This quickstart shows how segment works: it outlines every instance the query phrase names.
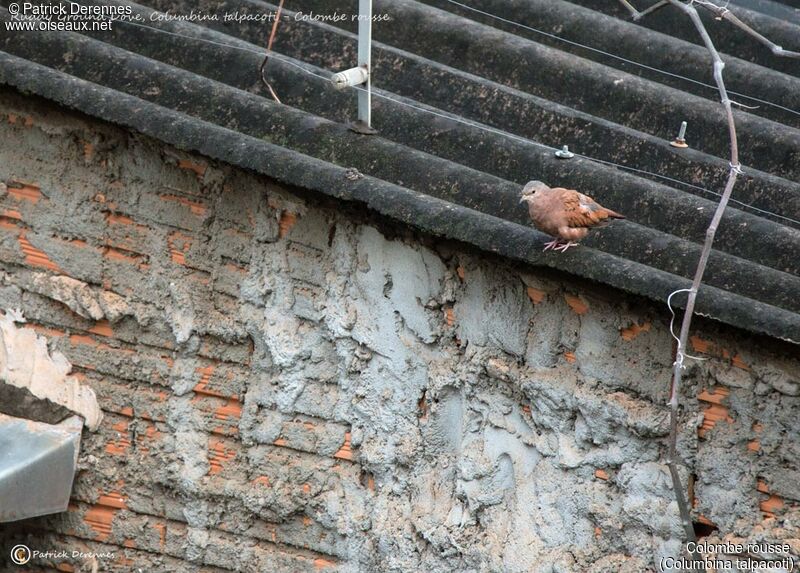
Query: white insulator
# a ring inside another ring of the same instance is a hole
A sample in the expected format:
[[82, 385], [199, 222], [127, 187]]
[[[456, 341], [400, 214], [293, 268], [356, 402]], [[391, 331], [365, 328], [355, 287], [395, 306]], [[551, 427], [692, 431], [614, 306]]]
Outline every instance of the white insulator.
[[369, 75], [367, 69], [362, 66], [353, 68], [334, 74], [331, 79], [332, 82], [337, 89], [342, 89], [346, 87], [350, 87], [366, 83]]

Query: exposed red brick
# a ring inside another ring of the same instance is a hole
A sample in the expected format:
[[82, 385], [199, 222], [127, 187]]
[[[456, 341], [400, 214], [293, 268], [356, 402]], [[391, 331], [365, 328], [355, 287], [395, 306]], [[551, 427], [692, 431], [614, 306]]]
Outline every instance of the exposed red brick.
[[761, 493], [767, 494], [769, 497], [759, 503], [759, 507], [766, 518], [774, 517], [776, 513], [784, 507], [785, 503], [781, 497], [770, 493], [767, 483], [764, 480], [758, 479], [756, 489]]
[[36, 204], [42, 197], [40, 187], [36, 184], [17, 181], [10, 181], [7, 187], [8, 195], [12, 198], [19, 201], [26, 201]]
[[340, 449], [334, 454], [334, 457], [347, 460], [353, 460], [354, 458], [353, 452], [351, 446], [351, 432], [346, 432], [344, 442]]
[[202, 178], [207, 170], [207, 165], [202, 163], [198, 163], [187, 160], [179, 160], [178, 165], [179, 168], [192, 171], [199, 177], [197, 178]]
[[211, 396], [220, 397], [225, 397], [224, 395], [218, 392], [208, 389], [211, 377], [216, 367], [215, 363], [204, 367], [196, 368], [196, 373], [200, 375], [200, 379], [197, 385], [193, 389], [194, 392]]
[[248, 268], [241, 266], [229, 262], [224, 265], [225, 269], [234, 273], [241, 275], [246, 275], [248, 272]]
[[455, 323], [455, 317], [453, 307], [448, 305], [444, 307], [444, 316], [445, 322], [447, 326], [452, 327]]
[[623, 329], [620, 331], [621, 337], [625, 340], [630, 341], [634, 339], [638, 336], [643, 332], [649, 332], [651, 328], [651, 322], [645, 322], [642, 324], [635, 323], [628, 327]]
[[145, 454], [149, 452], [151, 447], [165, 435], [157, 429], [155, 423], [153, 423], [148, 425], [145, 431], [144, 436], [137, 444], [138, 450]]
[[722, 404], [730, 393], [729, 389], [723, 386], [715, 386], [710, 389], [702, 391], [697, 397], [698, 401], [706, 402], [708, 405], [704, 411], [702, 425], [698, 430], [698, 434], [701, 438], [720, 421], [733, 422], [727, 407]]
[[114, 492], [105, 493], [101, 494], [98, 500], [97, 504], [120, 509], [127, 509], [124, 497], [119, 492], [113, 491]]
[[23, 232], [18, 238], [18, 241], [25, 257], [25, 263], [32, 266], [46, 269], [58, 273], [63, 274], [63, 271], [52, 261], [48, 257], [44, 252], [34, 247], [25, 237]]
[[160, 540], [159, 542], [161, 550], [163, 550], [165, 546], [166, 542], [167, 526], [165, 523], [155, 523], [152, 527], [158, 531]]
[[242, 409], [242, 404], [236, 399], [230, 398], [224, 406], [217, 408], [215, 412], [215, 416], [217, 419], [226, 420], [230, 418], [234, 418], [238, 419], [241, 417]]
[[565, 360], [569, 363], [575, 363], [576, 359], [574, 352], [569, 351], [565, 351], [563, 355]]
[[167, 240], [171, 258], [175, 264], [186, 265], [186, 261], [185, 256], [191, 247], [194, 239], [190, 236], [177, 231], [169, 234]]
[[609, 476], [608, 472], [602, 469], [596, 469], [594, 473], [595, 477], [602, 480], [608, 480]]
[[732, 363], [735, 367], [746, 370], [750, 370], [749, 365], [745, 362], [740, 354], [736, 354], [732, 359]]
[[127, 263], [133, 265], [137, 265], [141, 268], [147, 268], [146, 257], [143, 255], [131, 252], [127, 253], [119, 249], [111, 247], [105, 247], [104, 252], [104, 257], [110, 260]]
[[698, 514], [696, 520], [696, 521], [705, 525], [713, 526], [716, 527], [716, 524], [702, 514]]
[[314, 561], [314, 565], [315, 569], [319, 570], [333, 567], [337, 564], [335, 562], [327, 559], [321, 558], [316, 558]]
[[87, 335], [74, 334], [70, 336], [70, 342], [73, 344], [87, 345], [96, 347], [101, 345], [95, 340], [91, 337]]
[[118, 509], [113, 507], [97, 504], [88, 509], [84, 516], [84, 520], [91, 528], [95, 533], [95, 539], [98, 541], [105, 541], [109, 538], [112, 531], [113, 520]]
[[[22, 220], [22, 216], [20, 212], [14, 209], [6, 209], [2, 211], [2, 217], [13, 219], [21, 221]], [[11, 228], [16, 228], [16, 225], [11, 224]]]
[[196, 271], [187, 276], [187, 280], [193, 281], [206, 288], [211, 282], [211, 278], [210, 274], [204, 271]]
[[16, 223], [16, 221], [0, 217], [0, 229], [5, 229], [3, 230], [9, 231], [15, 234], [19, 234], [22, 232], [20, 228]]
[[418, 401], [418, 418], [422, 420], [427, 419], [428, 409], [427, 405], [427, 401], [425, 391]]
[[87, 162], [92, 160], [94, 153], [95, 149], [93, 144], [88, 141], [83, 141], [83, 151], [84, 157]]
[[26, 326], [34, 329], [37, 333], [49, 338], [59, 338], [67, 335], [65, 331], [45, 326], [35, 323], [27, 322]]
[[106, 337], [113, 337], [114, 334], [109, 321], [105, 319], [98, 321], [92, 326], [88, 330], [89, 332]]
[[715, 346], [713, 342], [708, 340], [703, 339], [696, 335], [690, 337], [690, 341], [695, 352], [711, 353]]
[[148, 439], [153, 440], [157, 439], [163, 435], [162, 433], [158, 431], [155, 424], [148, 426], [145, 432], [145, 437]]
[[134, 227], [140, 230], [148, 230], [147, 226], [136, 222], [131, 218], [127, 216], [116, 213], [109, 212], [106, 216], [106, 220], [107, 224], [112, 225], [118, 225], [129, 226]]
[[585, 314], [589, 309], [588, 305], [581, 297], [574, 295], [569, 294], [565, 294], [564, 297], [567, 303], [573, 311], [579, 315]]
[[526, 290], [528, 296], [534, 305], [541, 303], [545, 299], [547, 292], [528, 286]]
[[236, 457], [236, 451], [226, 447], [226, 441], [212, 437], [209, 440], [209, 463], [210, 465], [209, 474], [216, 474], [221, 472], [225, 464]]
[[297, 219], [297, 215], [288, 211], [282, 211], [280, 216], [279, 223], [279, 237], [282, 238], [286, 236], [295, 224]]
[[176, 202], [189, 208], [192, 214], [199, 216], [204, 216], [207, 211], [207, 207], [201, 202], [197, 201], [193, 201], [184, 197], [168, 194], [164, 194], [159, 196], [163, 201], [172, 202]]
[[117, 439], [109, 441], [105, 448], [105, 452], [114, 455], [119, 455], [123, 456], [127, 455], [128, 451], [131, 446], [128, 431], [130, 420], [123, 420], [113, 425], [112, 429], [118, 433]]

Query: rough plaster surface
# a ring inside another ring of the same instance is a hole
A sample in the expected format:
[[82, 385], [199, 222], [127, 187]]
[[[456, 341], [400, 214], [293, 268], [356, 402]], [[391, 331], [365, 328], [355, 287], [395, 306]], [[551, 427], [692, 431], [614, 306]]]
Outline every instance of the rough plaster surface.
[[[15, 322], [24, 322], [21, 312], [14, 310], [6, 310], [0, 317], [0, 386], [12, 386], [15, 390], [13, 395], [16, 400], [25, 400], [17, 390], [29, 395], [35, 400], [48, 402], [81, 416], [89, 429], [96, 430], [100, 425], [103, 415], [93, 390], [69, 376], [71, 365], [61, 353], [48, 351], [46, 338], [37, 335], [33, 329], [17, 326]], [[0, 390], [0, 395], [11, 396], [11, 391]], [[23, 416], [25, 412], [14, 412]]]
[[[12, 539], [116, 551], [119, 557], [103, 564], [110, 570], [184, 571], [507, 572], [636, 572], [653, 570], [660, 556], [679, 555], [681, 531], [663, 456], [668, 429], [666, 402], [672, 347], [665, 308], [554, 274], [523, 268], [391, 226], [359, 210], [288, 192], [266, 180], [191, 157], [122, 131], [6, 97], [2, 103], [17, 123], [0, 123], [0, 180], [35, 181], [43, 196], [37, 204], [9, 193], [0, 206], [18, 211], [25, 226], [0, 227], [0, 304], [21, 306], [30, 320], [47, 326], [51, 346], [65, 353], [97, 392], [107, 418], [97, 436], [88, 437], [69, 513], [17, 528]], [[693, 477], [694, 517], [717, 524], [711, 538], [789, 542], [800, 555], [800, 450], [798, 436], [800, 363], [787, 347], [701, 322], [692, 349], [710, 360], [690, 363], [681, 399], [680, 447], [684, 480]], [[31, 268], [18, 248], [20, 229], [59, 269]]]

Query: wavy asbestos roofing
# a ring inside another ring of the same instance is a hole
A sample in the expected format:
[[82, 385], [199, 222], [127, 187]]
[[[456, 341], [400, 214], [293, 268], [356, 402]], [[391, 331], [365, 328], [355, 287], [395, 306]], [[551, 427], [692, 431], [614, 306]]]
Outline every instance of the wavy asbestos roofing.
[[[112, 31], [84, 34], [61, 32], [0, 32], [0, 82], [149, 135], [176, 146], [266, 174], [282, 182], [351, 201], [438, 236], [449, 237], [510, 258], [557, 269], [664, 302], [671, 291], [687, 287], [729, 166], [727, 124], [712, 80], [710, 60], [689, 21], [670, 7], [634, 24], [613, 0], [464, 0], [460, 3], [523, 25], [509, 23], [446, 0], [375, 0], [374, 11], [389, 17], [373, 29], [374, 137], [355, 134], [344, 125], [355, 117], [356, 93], [335, 91], [324, 78], [356, 64], [355, 22], [327, 23], [297, 15], [350, 13], [339, 0], [289, 0], [267, 72], [283, 104], [273, 101], [258, 76], [270, 24], [256, 21], [222, 21], [222, 13], [255, 14], [275, 11], [275, 5], [253, 0], [151, 0], [131, 5], [143, 25], [116, 23]], [[706, 19], [726, 63], [725, 78], [733, 99], [758, 108], [735, 110], [744, 173], [720, 228], [696, 307], [699, 313], [750, 331], [800, 343], [800, 61], [780, 59], [724, 22]], [[524, 205], [517, 203], [521, 186], [532, 178], [580, 190], [629, 217], [588, 237], [581, 248], [562, 254], [540, 252], [545, 237], [531, 227]], [[800, 18], [792, 7], [767, 0], [740, 0], [762, 12], [732, 5], [739, 15], [787, 49], [800, 50]], [[567, 144], [581, 155], [660, 175], [656, 177], [579, 157], [559, 161], [551, 148]], [[220, 19], [195, 22], [161, 20], [158, 12], [219, 14]], [[670, 147], [681, 121], [688, 121], [688, 150]], [[354, 180], [346, 175], [352, 167], [366, 176]], [[0, 19], [10, 20], [7, 10], [0, 7]]]

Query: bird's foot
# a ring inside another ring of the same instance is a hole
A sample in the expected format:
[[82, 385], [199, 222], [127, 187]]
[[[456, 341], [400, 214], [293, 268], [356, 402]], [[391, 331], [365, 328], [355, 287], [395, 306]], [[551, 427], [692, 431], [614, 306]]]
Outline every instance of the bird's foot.
[[545, 244], [544, 247], [543, 251], [546, 251], [552, 249], [556, 249], [561, 243], [559, 239], [555, 239]]
[[570, 241], [565, 243], [558, 239], [554, 239], [544, 245], [543, 251], [551, 250], [564, 252], [571, 247], [578, 246], [578, 243]]
[[561, 245], [554, 247], [554, 250], [558, 250], [559, 251], [564, 252], [571, 247], [579, 246], [578, 245], [578, 243], [570, 241], [566, 242], [568, 243], [559, 244]]

